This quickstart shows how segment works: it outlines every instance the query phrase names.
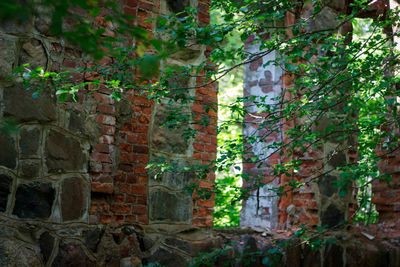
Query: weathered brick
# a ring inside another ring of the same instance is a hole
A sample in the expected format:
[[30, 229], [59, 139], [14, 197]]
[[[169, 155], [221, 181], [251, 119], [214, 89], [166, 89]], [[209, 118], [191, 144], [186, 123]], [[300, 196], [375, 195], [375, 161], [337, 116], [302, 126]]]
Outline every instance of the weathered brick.
[[123, 171], [128, 172], [132, 172], [133, 170], [133, 169], [132, 165], [128, 164], [119, 164], [118, 168]]
[[145, 205], [147, 204], [147, 200], [146, 196], [138, 196], [136, 197], [137, 201], [137, 204], [141, 205]]
[[134, 194], [141, 195], [145, 195], [146, 193], [146, 186], [142, 185], [132, 185], [131, 189], [131, 193]]
[[136, 203], [136, 196], [128, 195], [126, 195], [125, 198], [125, 202], [128, 203]]
[[138, 153], [144, 154], [148, 154], [149, 152], [149, 148], [147, 146], [141, 145], [134, 145], [133, 148], [133, 152]]
[[137, 182], [137, 176], [134, 174], [129, 174], [128, 173], [126, 182], [130, 184], [138, 183]]
[[145, 206], [139, 206], [135, 205], [133, 208], [133, 213], [136, 214], [140, 215], [147, 214], [147, 207]]
[[120, 193], [130, 193], [131, 189], [130, 191], [130, 185], [128, 184], [119, 184], [118, 187]]
[[112, 219], [112, 217], [108, 215], [104, 215], [100, 216], [100, 222], [103, 224], [111, 223]]
[[215, 201], [210, 199], [198, 199], [197, 201], [197, 205], [200, 207], [205, 207], [210, 208], [214, 207], [215, 203]]
[[113, 197], [113, 201], [119, 203], [123, 203], [125, 199], [124, 195], [122, 194], [114, 194]]
[[114, 136], [106, 135], [102, 135], [100, 136], [99, 137], [99, 143], [106, 144], [112, 144], [116, 141], [115, 140]]
[[101, 103], [112, 104], [114, 103], [114, 99], [110, 97], [110, 96], [106, 94], [103, 94], [96, 92], [92, 94], [92, 96], [97, 102]]
[[193, 147], [195, 151], [198, 151], [203, 152], [204, 150], [204, 145], [200, 143], [193, 143]]
[[147, 174], [148, 171], [147, 170], [144, 165], [135, 165], [134, 170], [135, 174]]
[[114, 186], [111, 184], [105, 184], [96, 182], [92, 182], [91, 184], [91, 188], [92, 192], [95, 192], [107, 194], [112, 194], [114, 190]]
[[126, 176], [128, 175], [121, 173], [119, 174], [114, 175], [114, 181], [117, 182], [122, 182], [122, 183], [126, 182]]
[[98, 114], [96, 118], [96, 122], [108, 125], [115, 125], [116, 120], [115, 117], [107, 115], [102, 114]]
[[139, 215], [138, 217], [138, 221], [141, 223], [146, 224], [148, 223], [148, 219], [147, 215]]
[[98, 107], [98, 112], [108, 114], [114, 114], [115, 112], [115, 106], [111, 105], [104, 104], [100, 104]]
[[97, 160], [95, 161], [110, 163], [112, 162], [110, 156], [110, 154], [102, 153], [92, 153], [91, 155], [92, 159]]
[[110, 206], [110, 211], [111, 211], [117, 214], [130, 214], [131, 212], [131, 207], [130, 205], [116, 204], [115, 204]]

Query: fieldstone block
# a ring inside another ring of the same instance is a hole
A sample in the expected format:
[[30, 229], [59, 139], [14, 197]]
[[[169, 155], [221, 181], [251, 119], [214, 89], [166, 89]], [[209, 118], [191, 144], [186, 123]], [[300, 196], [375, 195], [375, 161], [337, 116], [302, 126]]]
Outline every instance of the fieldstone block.
[[30, 178], [35, 178], [39, 177], [40, 173], [40, 161], [38, 160], [21, 160], [19, 163], [19, 176], [23, 178], [27, 178], [32, 179]]
[[330, 204], [326, 209], [321, 211], [321, 224], [322, 226], [326, 226], [330, 228], [337, 226], [342, 222], [344, 221], [344, 212], [340, 211], [334, 204]]
[[40, 6], [38, 7], [37, 8], [37, 14], [46, 14], [39, 16], [35, 16], [34, 23], [34, 25], [37, 31], [44, 35], [51, 35], [52, 33], [51, 29], [52, 21], [52, 12], [51, 7], [48, 7]]
[[24, 64], [28, 63], [29, 64], [31, 68], [43, 67], [45, 70], [47, 66], [47, 55], [43, 45], [42, 44], [40, 40], [34, 39], [32, 38], [23, 44], [19, 62], [20, 64]]
[[63, 244], [60, 244], [58, 253], [51, 266], [54, 267], [61, 267], [82, 266], [89, 267], [93, 266], [94, 267], [96, 266], [95, 262], [91, 261], [84, 251], [79, 245], [65, 243], [61, 243]]
[[286, 266], [295, 267], [299, 267], [303, 266], [302, 263], [302, 256], [301, 241], [297, 241], [295, 242], [287, 246], [286, 246], [285, 250]]
[[17, 153], [15, 145], [15, 141], [11, 136], [4, 132], [0, 132], [0, 149], [1, 147], [0, 154], [0, 166], [3, 166], [10, 169], [14, 169], [16, 167], [17, 157]]
[[21, 157], [26, 157], [37, 156], [39, 146], [40, 142], [40, 130], [37, 128], [22, 128], [20, 134], [20, 142], [19, 140], [20, 153]]
[[337, 181], [337, 177], [330, 175], [325, 175], [321, 177], [320, 177], [318, 181], [318, 186], [320, 193], [328, 197], [332, 196], [333, 194], [337, 192], [337, 187], [336, 189], [335, 182]]
[[190, 0], [167, 0], [167, 3], [169, 8], [173, 13], [177, 13], [181, 12], [185, 10], [185, 7], [189, 7], [190, 5]]
[[160, 247], [149, 257], [143, 259], [142, 262], [145, 266], [146, 265], [153, 262], [157, 262], [163, 266], [184, 266], [186, 261], [183, 257], [175, 253], [172, 253], [165, 249]]
[[61, 201], [62, 215], [63, 221], [66, 221], [78, 219], [82, 217], [87, 209], [87, 205], [89, 197], [89, 191], [88, 186], [82, 179], [73, 177], [75, 178], [69, 178], [64, 180], [62, 186]]
[[158, 176], [157, 179], [150, 179], [150, 185], [162, 185], [168, 187], [172, 189], [183, 189], [188, 185], [195, 179], [196, 175], [194, 171], [180, 171], [183, 167], [187, 167], [190, 166], [188, 162], [182, 160], [176, 163], [176, 168], [179, 170], [173, 171], [169, 171]]
[[16, 57], [16, 52], [17, 48], [16, 43], [14, 40], [6, 39], [2, 37], [0, 37], [0, 79], [3, 79], [7, 77], [12, 74], [12, 69], [13, 69]]
[[151, 134], [151, 143], [153, 150], [158, 151], [169, 153], [178, 154], [186, 154], [186, 152], [189, 148], [189, 143], [182, 138], [183, 130], [184, 129], [189, 127], [189, 125], [185, 123], [182, 123], [182, 128], [178, 129], [169, 129], [165, 127], [160, 127], [165, 123], [170, 112], [167, 108], [163, 106], [159, 106], [156, 112], [154, 119], [154, 125]]
[[166, 245], [174, 247], [179, 249], [190, 254], [192, 249], [189, 243], [183, 240], [177, 239], [178, 238], [174, 238], [170, 237], [172, 238], [167, 238], [165, 239], [165, 243]]
[[54, 121], [57, 117], [56, 103], [49, 90], [45, 89], [39, 93], [37, 98], [33, 98], [32, 95], [35, 92], [31, 90], [25, 90], [21, 84], [16, 84], [18, 85], [4, 88], [4, 102], [5, 106], [4, 111], [4, 115], [13, 117], [19, 121], [34, 121], [45, 122]]
[[11, 178], [4, 174], [0, 174], [0, 212], [2, 212], [6, 211], [8, 199], [8, 196], [11, 191], [12, 178]]
[[303, 250], [303, 265], [301, 266], [314, 267], [321, 267], [321, 255], [320, 251], [313, 250], [310, 246], [306, 245]]
[[39, 242], [40, 250], [45, 264], [46, 263], [50, 257], [54, 247], [54, 242], [55, 240], [53, 236], [47, 232], [44, 232], [44, 233], [40, 235]]
[[150, 249], [154, 246], [155, 242], [155, 241], [148, 237], [141, 234], [137, 234], [136, 236], [138, 241], [139, 241], [139, 245], [142, 252], [146, 251]]
[[15, 198], [15, 204], [13, 214], [21, 218], [48, 218], [51, 214], [52, 206], [54, 201], [55, 195], [55, 191], [49, 184], [43, 183], [32, 183], [30, 184], [22, 184], [18, 186]]
[[45, 159], [47, 168], [49, 173], [52, 173], [66, 171], [83, 171], [88, 161], [81, 147], [79, 142], [74, 139], [67, 136], [57, 131], [51, 130], [48, 134], [46, 138], [45, 147]]
[[23, 242], [16, 239], [12, 240], [7, 238], [5, 239], [0, 239], [0, 266], [5, 267], [23, 267], [27, 266], [32, 267], [42, 267], [43, 265], [40, 258], [39, 250], [35, 247], [31, 244], [27, 244]]
[[[396, 267], [400, 266], [400, 262], [396, 262], [393, 266], [391, 264], [388, 251], [383, 246], [378, 243], [369, 242], [363, 241], [362, 243], [358, 242], [354, 242], [346, 247], [346, 266], [351, 267], [367, 266], [371, 266], [383, 267], [392, 266]], [[393, 252], [393, 248], [391, 251]]]
[[84, 119], [81, 113], [75, 111], [70, 113], [69, 121], [69, 125], [68, 128], [73, 131], [81, 133], [84, 133]]
[[327, 163], [328, 164], [334, 168], [341, 167], [345, 166], [346, 164], [346, 157], [345, 153], [341, 152], [339, 152], [332, 155], [329, 155], [328, 158], [329, 159]]
[[170, 237], [165, 239], [165, 244], [169, 246], [177, 248], [185, 252], [190, 255], [194, 256], [198, 255], [199, 252], [206, 253], [204, 252], [209, 252], [214, 248], [218, 246], [213, 239], [208, 239], [196, 241], [188, 241], [180, 239], [174, 237]]
[[150, 221], [164, 221], [185, 222], [189, 220], [192, 209], [191, 205], [192, 201], [191, 196], [186, 193], [178, 193], [174, 194], [161, 190], [155, 190], [150, 193]]
[[0, 25], [0, 31], [4, 33], [12, 34], [17, 35], [25, 34], [32, 31], [32, 25], [30, 21], [30, 20], [23, 21], [19, 20], [9, 20], [3, 21], [2, 19], [2, 23]]
[[333, 9], [329, 7], [324, 7], [319, 13], [314, 16], [313, 15], [313, 10], [312, 8], [307, 11], [305, 15], [305, 17], [313, 17], [313, 19], [306, 27], [306, 31], [311, 32], [325, 30], [331, 29], [336, 26], [335, 25], [339, 24], [338, 17], [338, 13]]
[[83, 235], [85, 242], [86, 246], [93, 252], [96, 252], [102, 236], [104, 232], [101, 228], [96, 228], [92, 230], [83, 231]]
[[333, 243], [334, 244], [327, 244], [324, 249], [323, 258], [323, 265], [324, 267], [328, 267], [343, 266], [343, 248], [337, 244]]

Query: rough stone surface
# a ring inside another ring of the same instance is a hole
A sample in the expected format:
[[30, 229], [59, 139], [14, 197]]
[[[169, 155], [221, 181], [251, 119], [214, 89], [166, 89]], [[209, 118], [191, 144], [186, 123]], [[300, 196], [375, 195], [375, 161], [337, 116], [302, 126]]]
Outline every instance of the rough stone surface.
[[175, 253], [173, 253], [163, 248], [160, 248], [155, 251], [156, 252], [149, 257], [148, 257], [142, 260], [142, 263], [146, 265], [147, 264], [153, 262], [157, 262], [163, 266], [173, 267], [174, 266], [183, 266], [186, 261], [184, 258], [179, 255]]
[[73, 177], [75, 178], [69, 178], [64, 180], [62, 186], [61, 200], [62, 214], [63, 221], [75, 220], [81, 218], [87, 209], [87, 201], [89, 194], [88, 186], [86, 184], [82, 179]]
[[53, 236], [47, 232], [44, 232], [44, 233], [40, 235], [39, 242], [40, 250], [45, 264], [46, 263], [47, 263], [50, 257], [54, 247], [54, 242], [55, 240]]
[[190, 243], [186, 241], [175, 238], [166, 238], [165, 240], [165, 244], [179, 249], [185, 252], [190, 253], [192, 252], [192, 249]]
[[167, 0], [167, 2], [168, 6], [173, 13], [178, 13], [184, 11], [185, 7], [191, 6], [190, 5], [190, 1], [188, 0]]
[[334, 227], [344, 221], [344, 213], [338, 209], [335, 205], [331, 204], [325, 209], [326, 210], [321, 211], [321, 217], [320, 215], [321, 221], [321, 225], [323, 226]]
[[69, 124], [69, 129], [73, 131], [79, 132], [80, 133], [84, 133], [84, 125], [83, 123], [84, 119], [82, 118], [82, 114], [77, 112], [72, 112], [70, 113]]
[[36, 39], [30, 39], [30, 40], [22, 44], [22, 52], [20, 57], [19, 64], [29, 64], [31, 68], [43, 67], [45, 70], [47, 66], [47, 56], [44, 48], [42, 42]]
[[30, 179], [39, 177], [40, 173], [40, 161], [38, 160], [22, 160], [20, 161], [19, 162], [19, 167], [20, 171], [19, 172], [19, 176], [23, 178], [27, 178]]
[[87, 161], [84, 154], [79, 142], [74, 139], [52, 129], [48, 134], [46, 139], [45, 150], [46, 165], [50, 173], [60, 172], [67, 171], [82, 171]]
[[35, 247], [30, 246], [19, 241], [11, 240], [0, 239], [0, 266], [5, 267], [23, 267], [27, 266], [32, 267], [42, 267], [41, 259], [40, 254], [36, 251]]
[[0, 37], [0, 78], [4, 79], [5, 78], [9, 76], [12, 72], [12, 71], [16, 57], [16, 49], [17, 49], [15, 41], [7, 39]]
[[37, 98], [33, 98], [32, 95], [35, 92], [32, 90], [24, 90], [21, 84], [17, 84], [17, 85], [4, 88], [4, 100], [5, 106], [4, 111], [4, 115], [13, 117], [19, 121], [34, 121], [47, 122], [55, 120], [57, 116], [56, 106], [55, 99], [51, 97], [49, 90], [44, 90], [40, 92]]
[[96, 252], [102, 236], [104, 232], [101, 228], [96, 228], [92, 230], [88, 230], [83, 232], [83, 236], [85, 241], [86, 246], [93, 252]]
[[170, 111], [164, 107], [160, 105], [155, 115], [154, 120], [154, 124], [153, 129], [151, 133], [151, 144], [154, 149], [154, 151], [158, 151], [176, 154], [185, 154], [189, 147], [189, 142], [185, 141], [182, 137], [182, 130], [190, 126], [188, 125], [182, 125], [182, 129], [169, 129], [165, 127], [160, 127], [165, 123]]
[[0, 132], [0, 145], [1, 149], [0, 156], [0, 166], [3, 166], [10, 169], [14, 169], [16, 166], [17, 156], [17, 152], [15, 146], [15, 142], [14, 140], [11, 136], [6, 133], [2, 132]]
[[75, 266], [73, 267], [86, 266], [84, 267], [97, 266], [94, 262], [90, 260], [83, 250], [79, 245], [65, 243], [61, 243], [59, 247], [59, 251], [51, 266], [54, 267], [70, 267]]
[[28, 157], [37, 156], [39, 146], [40, 142], [40, 130], [37, 128], [22, 128], [20, 134], [20, 139], [19, 144], [21, 157]]
[[137, 234], [137, 238], [139, 242], [139, 244], [141, 251], [146, 251], [150, 249], [154, 246], [155, 242], [150, 237], [139, 234], [138, 236]]
[[312, 250], [309, 246], [305, 246], [305, 247], [303, 250], [303, 256], [304, 254], [303, 262], [303, 266], [316, 267], [321, 267], [321, 253], [318, 251]]
[[323, 265], [324, 267], [328, 267], [343, 266], [343, 248], [337, 244], [333, 243], [334, 244], [327, 244], [324, 249], [323, 258]]
[[[338, 14], [335, 10], [329, 7], [324, 7], [319, 13], [315, 15], [314, 19], [312, 19], [310, 23], [306, 27], [307, 31], [311, 32], [316, 31], [331, 29], [333, 26], [338, 24], [338, 19], [337, 21]], [[307, 11], [304, 17], [312, 17], [313, 15], [313, 10], [312, 8]]]
[[32, 183], [30, 184], [23, 184], [19, 185], [16, 192], [14, 209], [13, 214], [21, 218], [47, 218], [50, 216], [52, 207], [54, 201], [55, 195], [54, 189], [48, 184], [42, 183]]
[[329, 197], [333, 195], [333, 194], [337, 192], [337, 188], [335, 188], [336, 177], [331, 175], [323, 175], [318, 181], [318, 186], [320, 193], [324, 195]]
[[155, 190], [150, 193], [150, 220], [155, 221], [164, 221], [185, 222], [190, 219], [191, 207], [191, 198], [188, 194], [180, 193], [175, 194], [171, 193], [161, 190]]
[[[37, 31], [45, 35], [51, 35], [51, 16], [45, 16], [41, 15], [43, 16], [36, 16], [34, 20], [34, 25]], [[50, 10], [46, 10], [48, 9], [45, 7], [41, 7], [38, 9], [38, 13], [41, 14], [45, 13], [49, 13]]]
[[346, 155], [342, 152], [338, 152], [340, 153], [335, 153], [335, 154], [327, 158], [329, 158], [329, 159], [327, 163], [331, 166], [335, 168], [344, 166], [345, 164], [346, 166]]
[[[346, 266], [351, 267], [361, 266], [376, 267], [385, 267], [390, 266], [388, 254], [384, 248], [380, 246], [375, 246], [368, 242], [361, 244], [355, 242], [346, 248], [346, 255], [350, 255], [346, 259]], [[400, 266], [400, 262], [398, 262], [392, 265], [396, 267]]]
[[[190, 183], [194, 181], [195, 177], [195, 173], [192, 171], [183, 172], [179, 171], [169, 171], [160, 175], [155, 179], [151, 179], [150, 181], [150, 185], [162, 185], [170, 188], [177, 189], [183, 189]], [[189, 165], [184, 163], [186, 162], [181, 161], [180, 163], [179, 161], [177, 168], [181, 169], [182, 167]]]
[[11, 189], [12, 179], [8, 176], [4, 174], [0, 174], [0, 212], [2, 212], [6, 211], [8, 199], [8, 195], [9, 195]]

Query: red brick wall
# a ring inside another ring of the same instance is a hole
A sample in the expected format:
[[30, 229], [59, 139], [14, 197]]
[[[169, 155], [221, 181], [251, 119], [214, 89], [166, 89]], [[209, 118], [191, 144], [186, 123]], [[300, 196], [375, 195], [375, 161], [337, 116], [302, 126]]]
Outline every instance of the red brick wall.
[[[148, 223], [147, 187], [148, 177], [146, 166], [149, 161], [149, 126], [151, 118], [153, 103], [143, 96], [138, 96], [133, 90], [124, 93], [124, 97], [129, 100], [132, 113], [130, 121], [119, 126], [117, 122], [115, 102], [109, 96], [110, 92], [98, 91], [92, 96], [98, 101], [95, 108], [97, 115], [96, 121], [101, 125], [102, 133], [91, 155], [92, 193], [90, 215], [92, 223], [126, 222]], [[217, 142], [216, 123], [217, 113], [212, 109], [207, 113], [204, 108], [205, 103], [210, 103], [215, 109], [217, 102], [217, 88], [215, 84], [210, 84], [196, 89], [196, 100], [192, 107], [192, 111], [199, 119], [203, 116], [208, 116], [212, 123], [208, 126], [195, 126], [199, 131], [193, 146], [193, 159], [199, 161], [203, 164], [209, 164], [215, 159]], [[154, 24], [145, 21], [160, 14], [160, 1], [124, 0], [124, 12], [129, 15], [137, 16], [136, 24], [146, 29], [151, 33], [154, 28]], [[212, 214], [214, 205], [213, 197], [207, 200], [197, 199], [195, 194], [193, 202], [193, 225], [204, 226], [212, 226], [213, 222]], [[198, 6], [200, 23], [209, 24], [208, 1], [199, 1]], [[199, 181], [199, 186], [205, 188], [211, 188], [215, 178], [214, 173], [209, 173], [207, 179]], [[205, 84], [204, 80], [198, 78], [197, 84]], [[207, 48], [206, 54], [210, 53], [211, 49]]]

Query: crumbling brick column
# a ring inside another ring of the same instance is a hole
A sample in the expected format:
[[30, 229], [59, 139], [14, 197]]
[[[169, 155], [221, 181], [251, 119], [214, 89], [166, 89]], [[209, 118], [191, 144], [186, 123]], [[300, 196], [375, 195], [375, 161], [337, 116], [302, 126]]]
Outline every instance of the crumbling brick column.
[[[281, 174], [276, 180], [271, 179], [269, 170], [264, 170], [257, 164], [248, 163], [244, 164], [244, 172], [254, 176], [259, 175], [262, 179], [255, 179], [249, 183], [265, 183], [263, 179], [271, 181], [250, 193], [249, 199], [244, 202], [241, 218], [241, 223], [248, 225], [257, 224], [261, 226], [284, 228], [303, 223], [326, 225], [332, 228], [348, 218], [348, 206], [351, 201], [351, 197], [340, 197], [338, 190], [335, 186], [335, 182], [339, 179], [340, 172], [334, 169], [343, 166], [351, 160], [348, 149], [349, 140], [339, 141], [335, 138], [330, 138], [320, 148], [304, 152], [294, 151], [291, 158], [301, 160], [302, 165], [297, 173], [292, 173], [291, 178]], [[263, 66], [263, 59], [258, 59], [245, 68], [245, 94], [252, 96], [267, 96], [265, 102], [269, 103], [269, 93], [273, 96], [291, 88], [295, 77], [290, 73], [277, 73], [274, 66]], [[282, 163], [288, 160], [285, 150], [282, 156], [271, 154], [265, 149], [266, 145], [274, 142], [281, 141], [285, 144], [292, 142], [286, 132], [296, 126], [304, 123], [299, 117], [289, 121], [282, 120], [281, 131], [280, 135], [272, 135], [259, 141], [249, 148], [255, 155], [264, 157], [267, 164]], [[310, 32], [331, 28], [339, 23], [338, 18], [340, 14], [344, 14], [348, 6], [342, 1], [327, 1], [322, 4], [323, 8], [310, 22], [304, 29]], [[265, 193], [270, 188], [279, 185], [286, 186], [291, 179], [295, 179], [306, 184], [293, 191], [285, 186], [286, 194], [278, 198]], [[257, 113], [245, 119], [253, 118], [253, 123], [247, 123], [243, 131], [245, 136], [263, 136], [263, 130], [257, 128]], [[307, 3], [297, 15], [301, 18], [310, 18], [313, 14], [313, 8], [312, 3]], [[323, 132], [328, 125], [336, 123], [327, 116], [320, 120], [319, 126], [314, 130]], [[297, 17], [288, 11], [283, 25], [290, 26], [297, 22]], [[351, 30], [351, 23], [347, 22], [338, 29], [338, 33], [346, 36]], [[311, 182], [312, 177], [325, 173], [329, 173], [318, 178], [318, 183]], [[285, 100], [290, 100], [292, 95], [289, 91], [285, 93]], [[260, 196], [274, 201], [267, 203]], [[249, 103], [248, 111], [253, 112]], [[320, 158], [325, 158], [325, 162], [321, 162]], [[264, 211], [272, 212], [272, 216]], [[287, 33], [290, 38], [291, 34], [289, 30]], [[257, 51], [257, 47], [252, 47]], [[261, 213], [257, 213], [261, 208]]]
[[[271, 188], [279, 186], [279, 178], [271, 174], [271, 166], [281, 163], [281, 158], [278, 151], [265, 148], [269, 144], [281, 141], [281, 134], [273, 129], [280, 126], [276, 125], [263, 130], [262, 125], [265, 125], [264, 113], [257, 113], [260, 109], [256, 107], [252, 101], [245, 101], [245, 107], [249, 113], [244, 117], [245, 121], [243, 125], [243, 133], [245, 140], [255, 139], [255, 141], [245, 147], [247, 153], [244, 157], [243, 172], [249, 175], [249, 181], [243, 181], [243, 187], [249, 191], [245, 199], [242, 203], [242, 209], [240, 219], [240, 226], [252, 226], [276, 228], [278, 225], [278, 196]], [[277, 104], [277, 100], [272, 100], [282, 92], [282, 79], [283, 73], [281, 68], [271, 65], [265, 66], [266, 62], [273, 60], [279, 56], [275, 50], [264, 56], [255, 57], [252, 63], [244, 66], [244, 97], [256, 97], [254, 101], [262, 101], [272, 105]], [[255, 40], [255, 36], [251, 36], [246, 42], [246, 50], [250, 53], [259, 53], [259, 47], [258, 40]], [[252, 162], [251, 158], [255, 156], [259, 159], [257, 162]], [[270, 38], [269, 33], [264, 33], [263, 38]]]
[[[379, 222], [383, 222], [400, 223], [400, 217], [400, 163], [397, 150], [388, 153], [387, 151], [379, 153], [382, 158], [378, 165], [381, 174], [386, 174], [390, 176], [390, 181], [377, 180], [373, 182], [372, 187], [373, 197], [372, 202], [376, 205], [376, 209], [379, 214]], [[386, 10], [394, 10], [400, 7], [399, 3], [393, 0], [385, 1], [382, 0], [375, 3], [374, 10], [379, 11], [374, 14], [380, 14]], [[396, 52], [400, 51], [400, 38], [397, 36], [392, 36], [392, 43], [396, 44], [393, 48]], [[400, 29], [394, 25], [389, 28], [385, 29], [388, 34], [397, 33]], [[399, 129], [394, 129], [390, 128], [385, 130], [395, 132], [398, 137], [399, 135]], [[397, 73], [388, 73], [388, 75], [400, 75]], [[397, 87], [399, 85], [391, 85]], [[383, 140], [384, 143], [387, 140]]]

